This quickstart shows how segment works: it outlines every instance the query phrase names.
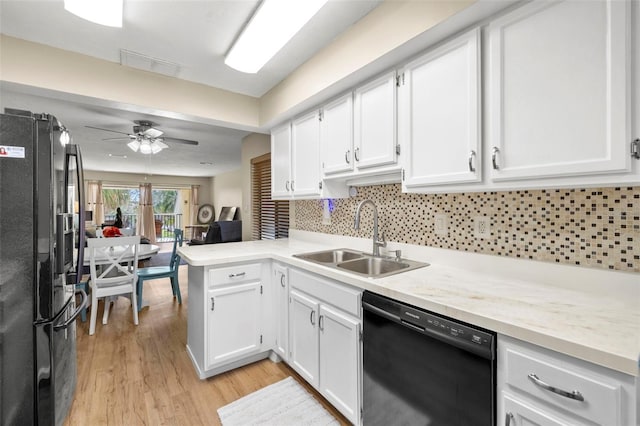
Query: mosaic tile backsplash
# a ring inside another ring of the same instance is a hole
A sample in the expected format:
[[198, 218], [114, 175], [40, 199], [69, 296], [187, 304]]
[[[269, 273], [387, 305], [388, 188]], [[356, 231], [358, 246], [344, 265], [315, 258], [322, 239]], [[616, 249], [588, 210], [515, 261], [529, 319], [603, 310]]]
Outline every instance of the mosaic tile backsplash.
[[[400, 184], [358, 187], [358, 195], [352, 198], [331, 200], [331, 225], [322, 225], [323, 202], [319, 200], [295, 200], [295, 222], [292, 227], [301, 230], [366, 238], [371, 238], [373, 226], [373, 209], [369, 206], [363, 207], [359, 231], [353, 229], [355, 210], [360, 201], [371, 198], [378, 205], [379, 227], [389, 241], [489, 254], [640, 273], [640, 187], [540, 190], [445, 194], [402, 194]], [[490, 238], [476, 238], [473, 221], [480, 216], [490, 219]], [[444, 234], [435, 234], [435, 214], [447, 216], [448, 232]]]

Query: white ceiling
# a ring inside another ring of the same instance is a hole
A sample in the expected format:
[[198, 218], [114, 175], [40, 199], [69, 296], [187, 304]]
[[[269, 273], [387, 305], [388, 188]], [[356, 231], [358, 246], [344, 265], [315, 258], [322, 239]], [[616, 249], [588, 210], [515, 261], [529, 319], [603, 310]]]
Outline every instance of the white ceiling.
[[[175, 0], [125, 0], [124, 23], [120, 30], [87, 22], [65, 11], [62, 0], [0, 0], [0, 32], [7, 35], [119, 63], [121, 48], [179, 65], [178, 78], [257, 97], [261, 96], [281, 81], [290, 73], [378, 5], [382, 0], [332, 0], [257, 74], [243, 74], [224, 65], [224, 55], [260, 2], [253, 0], [197, 1]], [[3, 83], [1, 87], [0, 108], [10, 107], [54, 114], [70, 129], [75, 143], [81, 145], [86, 169], [121, 172], [191, 176], [212, 176], [240, 167], [240, 141], [248, 132], [177, 119], [170, 114], [155, 115], [137, 105], [100, 105], [69, 96]], [[134, 153], [126, 147], [126, 141], [102, 141], [117, 134], [89, 129], [84, 126], [100, 127], [131, 133], [134, 120], [151, 120], [169, 137], [197, 140], [201, 143], [197, 148], [184, 145], [175, 145], [151, 157]], [[200, 165], [210, 161], [213, 165]]]

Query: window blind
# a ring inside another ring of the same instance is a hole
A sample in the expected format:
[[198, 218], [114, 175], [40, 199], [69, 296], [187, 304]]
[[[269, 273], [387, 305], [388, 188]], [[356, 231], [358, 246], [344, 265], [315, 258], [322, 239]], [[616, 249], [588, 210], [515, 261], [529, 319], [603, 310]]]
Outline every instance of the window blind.
[[269, 153], [251, 160], [252, 204], [252, 217], [253, 221], [252, 238], [254, 240], [288, 238], [289, 220], [289, 200], [271, 200], [271, 155]]

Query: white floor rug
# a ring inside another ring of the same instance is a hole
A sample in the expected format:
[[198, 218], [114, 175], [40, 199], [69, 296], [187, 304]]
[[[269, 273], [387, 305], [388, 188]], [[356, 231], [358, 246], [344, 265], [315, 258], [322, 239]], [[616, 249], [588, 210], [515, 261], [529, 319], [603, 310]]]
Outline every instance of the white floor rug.
[[217, 410], [223, 426], [266, 425], [272, 426], [291, 425], [339, 425], [338, 421], [308, 392], [291, 376], [283, 380], [252, 393]]

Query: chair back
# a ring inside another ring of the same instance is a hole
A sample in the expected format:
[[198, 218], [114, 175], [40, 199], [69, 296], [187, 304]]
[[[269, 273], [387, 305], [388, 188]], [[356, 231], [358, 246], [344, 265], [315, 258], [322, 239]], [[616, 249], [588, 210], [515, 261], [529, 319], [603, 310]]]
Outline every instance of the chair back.
[[93, 284], [99, 287], [105, 287], [129, 285], [129, 283], [135, 288], [138, 260], [138, 255], [140, 240], [140, 236], [134, 236], [130, 237], [94, 238], [87, 239], [87, 248], [90, 261], [90, 273]]
[[183, 244], [183, 233], [181, 229], [176, 228], [174, 231], [174, 239], [172, 253], [170, 260], [170, 269], [173, 271], [177, 269], [179, 265], [180, 261], [180, 257], [177, 253], [178, 244], [181, 248]]

